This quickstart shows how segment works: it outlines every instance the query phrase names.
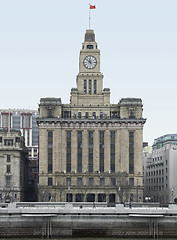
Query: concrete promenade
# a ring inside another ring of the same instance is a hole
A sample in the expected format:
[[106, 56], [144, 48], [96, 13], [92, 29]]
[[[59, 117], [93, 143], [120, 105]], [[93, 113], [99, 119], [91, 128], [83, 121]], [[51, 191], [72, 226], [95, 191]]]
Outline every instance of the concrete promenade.
[[91, 237], [89, 236], [97, 237], [142, 237], [158, 238], [167, 237], [177, 237], [177, 206], [172, 204], [163, 208], [153, 204], [140, 204], [132, 203], [131, 209], [127, 203], [127, 205], [117, 204], [113, 207], [109, 207], [106, 203], [51, 203], [20, 203], [0, 204], [0, 237], [44, 237], [48, 238], [57, 237]]

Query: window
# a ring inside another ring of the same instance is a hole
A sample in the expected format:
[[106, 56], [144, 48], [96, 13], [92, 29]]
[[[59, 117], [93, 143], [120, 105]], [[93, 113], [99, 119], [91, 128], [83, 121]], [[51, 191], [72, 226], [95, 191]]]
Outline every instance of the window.
[[87, 112], [85, 112], [85, 118], [87, 119], [89, 117], [89, 113]]
[[10, 165], [6, 165], [6, 172], [9, 173], [11, 172], [11, 166]]
[[105, 178], [100, 178], [100, 186], [105, 186]]
[[112, 113], [111, 111], [111, 118], [113, 119], [118, 118], [118, 112], [117, 111], [113, 111]]
[[53, 179], [52, 178], [48, 178], [48, 186], [52, 186], [53, 184]]
[[88, 159], [89, 157], [88, 162], [88, 170], [89, 172], [93, 172], [93, 131], [89, 131], [88, 134]]
[[72, 202], [73, 200], [73, 194], [71, 193], [67, 193], [66, 196], [66, 201], [68, 202]]
[[4, 141], [4, 145], [7, 146], [13, 146], [13, 140], [11, 139], [5, 139]]
[[115, 178], [111, 178], [111, 186], [115, 186], [116, 184], [116, 179]]
[[2, 143], [2, 137], [0, 137], [0, 143]]
[[92, 90], [92, 80], [89, 80], [89, 93], [91, 96]]
[[48, 111], [48, 115], [49, 119], [51, 117], [53, 117], [53, 113], [52, 109], [49, 109]]
[[16, 143], [19, 143], [20, 142], [20, 138], [18, 137], [15, 138]]
[[129, 114], [129, 118], [133, 119], [134, 117], [135, 119], [134, 110], [131, 109]]
[[31, 120], [32, 114], [28, 113], [22, 113], [21, 116], [22, 128], [25, 129], [29, 129], [33, 126], [31, 126], [32, 122]]
[[6, 177], [6, 186], [9, 187], [10, 187], [11, 181], [11, 177], [7, 176]]
[[75, 201], [78, 202], [83, 202], [84, 200], [84, 194], [77, 193], [75, 196]]
[[87, 194], [87, 198], [86, 201], [89, 202], [95, 202], [95, 194], [89, 193], [91, 194]]
[[48, 135], [48, 173], [52, 173], [53, 169], [53, 132], [50, 132], [49, 130]]
[[[1, 117], [2, 121], [1, 122], [1, 126], [2, 128], [6, 128], [6, 129], [10, 127], [11, 127], [12, 115], [12, 113], [8, 112], [3, 112], [5, 113], [1, 113]], [[10, 123], [9, 121], [10, 119]]]
[[100, 119], [103, 119], [103, 112], [100, 112]]
[[94, 94], [98, 93], [97, 92], [97, 80], [94, 80]]
[[115, 172], [115, 131], [111, 131], [110, 134], [110, 160], [111, 160], [110, 164], [110, 168], [111, 172]]
[[93, 178], [89, 178], [89, 184], [88, 182], [89, 186], [93, 186], [94, 185]]
[[78, 118], [81, 119], [82, 117], [81, 112], [78, 112]]
[[104, 172], [104, 131], [100, 131], [100, 144], [99, 148], [100, 152], [100, 167], [99, 168], [100, 172]]
[[106, 202], [106, 194], [98, 194], [98, 202]]
[[94, 112], [92, 113], [93, 119], [96, 119], [96, 112]]
[[63, 118], [70, 118], [71, 114], [71, 112], [69, 111], [64, 111], [63, 113], [62, 111]]
[[7, 155], [7, 162], [11, 162], [11, 156], [9, 155]]
[[71, 178], [66, 178], [66, 184], [68, 187], [71, 186]]
[[31, 130], [27, 129], [27, 146], [31, 145], [30, 144], [30, 131]]
[[82, 186], [82, 178], [77, 178], [77, 184], [78, 186]]
[[87, 49], [93, 49], [93, 45], [87, 45]]
[[77, 134], [77, 170], [78, 172], [82, 172], [82, 131], [78, 131]]
[[[130, 186], [134, 186], [134, 178], [129, 178], [129, 184]], [[146, 180], [147, 180], [147, 179], [146, 178]]]
[[132, 174], [134, 173], [134, 132], [129, 132], [129, 173]]
[[84, 94], [87, 94], [87, 80], [84, 80]]
[[67, 131], [66, 134], [66, 172], [71, 172], [71, 131]]

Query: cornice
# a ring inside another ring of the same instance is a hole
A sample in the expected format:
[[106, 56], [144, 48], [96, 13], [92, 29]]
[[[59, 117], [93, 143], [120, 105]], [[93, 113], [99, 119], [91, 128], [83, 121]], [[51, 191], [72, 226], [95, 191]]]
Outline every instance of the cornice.
[[98, 128], [104, 129], [121, 128], [143, 128], [144, 124], [146, 121], [146, 119], [104, 119], [100, 120], [96, 119], [60, 119], [56, 118], [50, 119], [45, 118], [42, 119], [38, 118], [37, 121], [39, 128], [49, 128], [76, 129], [88, 129], [93, 128], [91, 129]]

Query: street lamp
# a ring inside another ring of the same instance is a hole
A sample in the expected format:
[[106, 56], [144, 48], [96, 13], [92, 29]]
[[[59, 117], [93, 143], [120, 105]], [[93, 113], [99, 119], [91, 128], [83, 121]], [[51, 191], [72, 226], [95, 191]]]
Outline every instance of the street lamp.
[[121, 192], [121, 187], [119, 185], [118, 190], [118, 194], [120, 203], [121, 201], [121, 194], [120, 190]]
[[171, 192], [172, 190], [172, 205], [173, 203], [174, 193], [174, 189], [172, 188]]
[[70, 185], [68, 185], [68, 204], [70, 201]]
[[137, 196], [137, 203], [138, 201], [138, 183], [139, 179], [137, 179], [136, 194]]

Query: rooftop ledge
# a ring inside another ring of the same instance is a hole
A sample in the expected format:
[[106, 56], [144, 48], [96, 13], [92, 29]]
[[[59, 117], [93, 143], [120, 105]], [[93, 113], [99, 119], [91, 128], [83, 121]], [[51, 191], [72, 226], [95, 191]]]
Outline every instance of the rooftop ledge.
[[72, 123], [78, 122], [82, 122], [95, 123], [93, 122], [100, 123], [132, 123], [145, 123], [146, 121], [146, 119], [142, 118], [138, 119], [134, 118], [133, 119], [129, 118], [106, 118], [102, 119], [94, 118], [81, 118], [83, 119], [77, 118], [37, 118], [37, 122], [38, 124], [42, 122], [49, 122], [53, 123], [62, 122], [69, 122], [67, 123], [74, 122]]

